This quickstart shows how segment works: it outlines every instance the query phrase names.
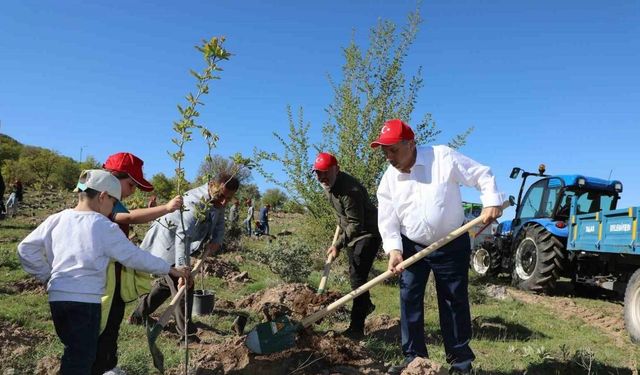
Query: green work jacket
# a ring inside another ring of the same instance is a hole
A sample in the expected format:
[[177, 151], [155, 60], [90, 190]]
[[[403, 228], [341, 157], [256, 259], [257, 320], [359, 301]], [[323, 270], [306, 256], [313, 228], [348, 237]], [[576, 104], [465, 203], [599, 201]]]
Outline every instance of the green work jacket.
[[372, 237], [379, 237], [377, 225], [377, 209], [373, 204], [370, 199], [367, 191], [361, 183], [355, 178], [344, 172], [340, 171], [333, 186], [326, 194], [338, 217], [338, 224], [340, 228], [339, 235], [335, 244], [336, 248], [340, 250], [345, 247], [353, 247], [356, 242], [362, 239]]

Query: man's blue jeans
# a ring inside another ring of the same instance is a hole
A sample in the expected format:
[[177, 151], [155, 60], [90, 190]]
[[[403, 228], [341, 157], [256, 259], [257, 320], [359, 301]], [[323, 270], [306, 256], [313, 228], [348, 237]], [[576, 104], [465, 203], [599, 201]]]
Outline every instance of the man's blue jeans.
[[96, 356], [101, 314], [101, 304], [68, 301], [49, 302], [53, 322], [56, 332], [64, 346], [64, 351], [61, 361], [60, 374], [65, 375], [90, 374], [92, 366]]
[[[437, 295], [441, 333], [443, 337], [447, 360], [454, 368], [465, 371], [471, 369], [471, 364], [475, 357], [469, 345], [471, 338], [471, 323], [468, 293], [468, 273], [470, 254], [470, 242], [468, 234], [464, 234], [438, 250], [410, 266], [401, 274], [400, 283], [401, 326], [403, 355], [408, 358], [415, 357], [428, 357], [424, 334], [424, 294], [429, 273], [433, 270]], [[426, 247], [410, 240], [403, 236], [403, 258], [406, 259]]]

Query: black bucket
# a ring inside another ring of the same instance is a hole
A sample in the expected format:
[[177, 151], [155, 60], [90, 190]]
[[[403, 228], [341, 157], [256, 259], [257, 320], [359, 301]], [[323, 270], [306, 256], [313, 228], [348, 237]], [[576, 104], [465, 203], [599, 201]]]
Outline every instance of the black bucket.
[[212, 313], [214, 307], [215, 297], [215, 293], [211, 290], [194, 290], [193, 306], [193, 310], [192, 310], [195, 315], [207, 315]]

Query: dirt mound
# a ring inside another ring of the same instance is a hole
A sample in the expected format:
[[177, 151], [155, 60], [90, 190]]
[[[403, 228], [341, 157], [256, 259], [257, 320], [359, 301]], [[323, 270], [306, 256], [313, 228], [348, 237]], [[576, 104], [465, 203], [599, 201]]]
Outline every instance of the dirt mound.
[[36, 346], [36, 343], [44, 340], [48, 337], [45, 334], [27, 329], [16, 324], [4, 321], [0, 321], [0, 358], [7, 359], [24, 354]]
[[52, 356], [47, 356], [40, 359], [37, 363], [35, 373], [37, 375], [57, 375], [59, 372], [60, 362], [59, 358]]
[[383, 365], [373, 360], [371, 354], [363, 347], [354, 341], [335, 335], [332, 331], [320, 336], [307, 331], [301, 333], [296, 347], [282, 352], [269, 355], [255, 355], [249, 352], [244, 343], [244, 337], [231, 339], [219, 344], [204, 346], [198, 357], [194, 361], [198, 369], [197, 374], [253, 374], [276, 375], [292, 373], [301, 374], [383, 374], [386, 369]]
[[499, 300], [504, 300], [508, 298], [508, 295], [506, 286], [494, 285], [489, 284], [485, 287], [485, 291], [488, 296]]
[[46, 293], [46, 289], [45, 285], [36, 279], [31, 277], [17, 281], [10, 286], [17, 293], [22, 293], [26, 292], [38, 294], [42, 294]]
[[[263, 290], [248, 296], [236, 304], [237, 308], [250, 310], [264, 314], [267, 319], [271, 319], [282, 314], [288, 315], [295, 319], [299, 319], [309, 315], [340, 298], [341, 294], [334, 292], [329, 292], [321, 295], [317, 295], [314, 289], [305, 284], [298, 283], [296, 284], [284, 284], [274, 288]], [[343, 307], [337, 311], [343, 313], [346, 311]]]
[[224, 280], [228, 282], [241, 282], [249, 279], [247, 272], [240, 272], [239, 268], [235, 265], [218, 258], [209, 258], [205, 264], [203, 272], [206, 276], [210, 275]]
[[403, 375], [446, 375], [449, 373], [442, 366], [428, 359], [418, 357], [411, 362], [401, 373]]
[[377, 315], [367, 319], [365, 323], [365, 332], [369, 335], [383, 341], [392, 342], [399, 342], [401, 333], [400, 326], [400, 318], [393, 318], [387, 315]]

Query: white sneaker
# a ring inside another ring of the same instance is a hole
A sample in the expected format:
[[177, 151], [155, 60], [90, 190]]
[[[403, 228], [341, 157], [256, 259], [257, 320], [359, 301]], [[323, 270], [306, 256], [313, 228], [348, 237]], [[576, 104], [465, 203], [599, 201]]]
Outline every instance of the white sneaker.
[[103, 375], [126, 375], [126, 372], [118, 367], [116, 367], [104, 373]]

